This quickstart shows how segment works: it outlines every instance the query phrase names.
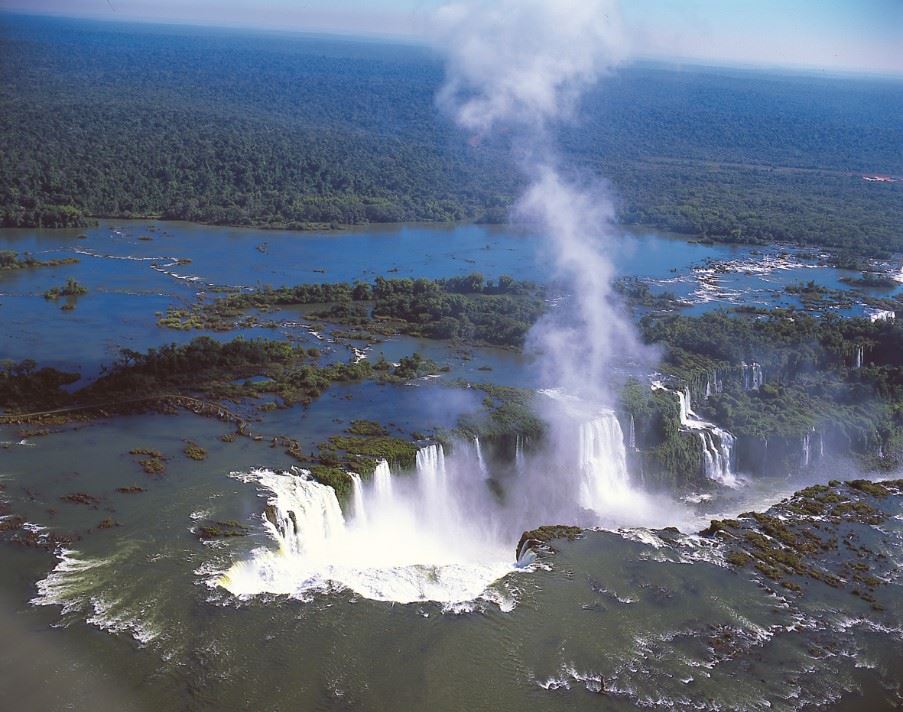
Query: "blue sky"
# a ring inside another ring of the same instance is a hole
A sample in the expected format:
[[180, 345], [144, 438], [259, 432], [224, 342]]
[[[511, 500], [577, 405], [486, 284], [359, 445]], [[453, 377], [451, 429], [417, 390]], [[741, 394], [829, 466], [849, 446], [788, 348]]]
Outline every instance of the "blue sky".
[[[621, 0], [626, 33], [634, 55], [642, 57], [679, 58], [710, 63], [733, 63], [849, 70], [903, 74], [903, 0]], [[416, 38], [423, 33], [429, 14], [441, 1], [437, 0], [0, 0], [0, 7], [13, 10], [110, 19], [225, 25], [394, 37]]]

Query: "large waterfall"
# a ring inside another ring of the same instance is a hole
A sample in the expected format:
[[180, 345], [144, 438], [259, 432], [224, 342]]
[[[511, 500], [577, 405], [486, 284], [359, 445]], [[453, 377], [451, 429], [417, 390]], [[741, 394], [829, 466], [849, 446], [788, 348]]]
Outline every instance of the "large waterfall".
[[657, 513], [643, 494], [632, 488], [627, 468], [624, 436], [613, 412], [554, 395], [547, 400], [552, 411], [548, 448], [526, 454], [520, 440], [516, 441], [515, 468], [502, 467], [494, 474], [492, 454], [477, 441], [457, 442], [449, 455], [439, 443], [419, 449], [414, 472], [393, 472], [386, 461], [380, 461], [369, 479], [349, 472], [350, 493], [344, 516], [333, 488], [315, 482], [307, 472], [279, 473], [261, 469], [239, 477], [256, 484], [267, 501], [263, 522], [269, 538], [277, 545], [261, 545], [221, 575], [215, 583], [240, 596], [269, 593], [303, 597], [312, 591], [346, 587], [370, 599], [406, 602], [429, 600], [452, 604], [469, 601], [486, 594], [492, 583], [515, 569], [515, 546], [522, 532], [544, 524], [566, 522], [585, 526], [649, 524]]
[[652, 385], [653, 390], [663, 390], [674, 394], [679, 402], [681, 427], [686, 431], [697, 433], [702, 447], [704, 473], [707, 478], [730, 487], [736, 487], [739, 483], [733, 471], [733, 449], [735, 440], [732, 434], [710, 422], [703, 420], [693, 411], [690, 391], [687, 387], [682, 391], [668, 388], [656, 380]]
[[613, 413], [607, 413], [581, 425], [579, 431], [579, 450], [581, 479], [580, 486], [580, 504], [587, 509], [596, 509], [614, 495], [621, 499], [629, 489], [629, 479], [626, 463], [626, 451], [619, 422]]
[[238, 596], [270, 593], [304, 597], [313, 591], [344, 587], [370, 599], [409, 602], [428, 600], [451, 603], [473, 600], [483, 594], [492, 582], [514, 569], [513, 544], [493, 531], [490, 521], [469, 521], [462, 516], [444, 476], [444, 453], [439, 445], [418, 452], [418, 467], [414, 474], [394, 475], [383, 460], [369, 483], [353, 478], [352, 507], [346, 520], [333, 489], [315, 482], [305, 472], [281, 473], [258, 469], [245, 478], [256, 481], [267, 498], [264, 525], [277, 550], [265, 545], [251, 552], [247, 559], [233, 565], [215, 582]]

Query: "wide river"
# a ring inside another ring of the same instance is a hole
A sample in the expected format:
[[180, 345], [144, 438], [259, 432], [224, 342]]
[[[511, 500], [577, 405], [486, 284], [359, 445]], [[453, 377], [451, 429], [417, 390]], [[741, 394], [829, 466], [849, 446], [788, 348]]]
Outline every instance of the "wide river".
[[[834, 709], [884, 709], [883, 685], [900, 680], [903, 611], [898, 580], [891, 584], [898, 598], [880, 626], [828, 596], [790, 607], [778, 601], [752, 578], [726, 568], [707, 542], [687, 533], [668, 543], [640, 528], [606, 529], [566, 544], [545, 563], [515, 565], [516, 534], [486, 566], [497, 567], [470, 600], [398, 602], [371, 580], [344, 586], [305, 581], [293, 591], [236, 595], [223, 581], [236, 562], [257, 561], [264, 569], [279, 550], [279, 533], [263, 519], [266, 501], [283, 504], [272, 474], [294, 464], [280, 447], [242, 437], [225, 443], [226, 423], [182, 413], [123, 417], [23, 439], [19, 429], [0, 425], [0, 500], [37, 532], [74, 531], [79, 538], [55, 553], [0, 544], [0, 691], [17, 709], [140, 710], [177, 709], [357, 710], [796, 709], [831, 703]], [[144, 221], [104, 221], [97, 228], [71, 231], [1, 230], [0, 247], [45, 260], [76, 256], [77, 264], [0, 273], [0, 357], [79, 371], [89, 381], [124, 348], [141, 350], [205, 333], [163, 330], [156, 315], [219, 287], [245, 288], [394, 277], [443, 277], [477, 272], [543, 281], [550, 277], [539, 239], [509, 229], [469, 225], [450, 227], [404, 225], [329, 233], [279, 232]], [[478, 408], [480, 398], [442, 384], [457, 378], [529, 387], [535, 384], [530, 363], [512, 351], [478, 348], [460, 352], [437, 343], [399, 336], [369, 347], [367, 357], [395, 359], [416, 350], [451, 368], [442, 378], [395, 386], [372, 384], [334, 386], [311, 406], [269, 412], [256, 430], [298, 438], [306, 450], [357, 417], [388, 422], [397, 434], [454, 425], [460, 415]], [[842, 291], [849, 273], [823, 266], [820, 256], [798, 250], [698, 244], [673, 236], [632, 229], [610, 246], [617, 271], [686, 300], [685, 314], [741, 304], [801, 306], [783, 287], [808, 280]], [[805, 483], [784, 478], [748, 483], [705, 502], [658, 499], [633, 523], [698, 531], [713, 516], [769, 506]], [[351, 347], [292, 311], [277, 314], [278, 327], [209, 334], [220, 340], [246, 335], [291, 339], [323, 349], [326, 358], [351, 359]], [[201, 522], [233, 520], [249, 527], [249, 536], [201, 543], [194, 533]], [[41, 295], [72, 276], [90, 290], [67, 312]], [[158, 449], [169, 458], [165, 477], [148, 478], [128, 451], [137, 448]], [[391, 542], [353, 538], [348, 560], [391, 558]], [[736, 655], [718, 656], [706, 640], [726, 629], [739, 641]], [[428, 543], [455, 568], [462, 539]], [[903, 555], [900, 517], [888, 524], [886, 535], [898, 557]], [[207, 459], [194, 462], [181, 454], [187, 438], [207, 448]], [[85, 504], [60, 499], [77, 491], [97, 498]], [[844, 314], [869, 315], [867, 307], [854, 303]]]

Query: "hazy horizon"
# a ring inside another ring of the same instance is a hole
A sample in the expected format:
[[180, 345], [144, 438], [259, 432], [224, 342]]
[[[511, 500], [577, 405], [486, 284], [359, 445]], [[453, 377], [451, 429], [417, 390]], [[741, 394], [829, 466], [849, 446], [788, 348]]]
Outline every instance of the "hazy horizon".
[[[894, 0], [868, 0], [856, 3], [834, 0], [819, 3], [804, 0], [790, 9], [775, 1], [733, 3], [728, 9], [714, 0], [648, 0], [624, 5], [622, 19], [632, 59], [694, 65], [760, 69], [781, 69], [903, 77], [903, 54], [895, 49], [903, 44], [903, 4]], [[114, 0], [31, 0], [0, 0], [0, 10], [18, 14], [115, 22], [285, 32], [426, 45], [430, 18], [441, 2], [430, 0], [372, 0], [365, 10], [347, 0], [330, 3], [318, 0], [298, 4], [281, 0], [273, 0], [264, 7], [242, 0], [216, 4], [203, 0], [188, 4]]]

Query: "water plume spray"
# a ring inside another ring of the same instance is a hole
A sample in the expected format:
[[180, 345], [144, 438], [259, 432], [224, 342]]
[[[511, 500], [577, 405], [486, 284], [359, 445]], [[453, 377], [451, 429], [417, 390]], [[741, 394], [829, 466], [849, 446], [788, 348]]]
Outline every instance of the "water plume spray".
[[539, 353], [546, 383], [596, 403], [607, 401], [612, 362], [641, 352], [631, 325], [613, 305], [611, 289], [614, 268], [606, 253], [614, 250], [616, 234], [612, 202], [601, 184], [565, 174], [555, 148], [554, 128], [575, 117], [581, 95], [624, 58], [626, 49], [620, 25], [617, 1], [611, 0], [499, 0], [495, 2], [465, 2], [446, 5], [437, 12], [434, 39], [446, 58], [447, 80], [438, 97], [438, 103], [463, 128], [482, 137], [496, 132], [510, 137], [514, 157], [528, 184], [514, 211], [514, 218], [530, 224], [546, 237], [548, 256], [562, 285], [571, 296], [566, 314], [551, 314], [532, 328], [527, 347]]

